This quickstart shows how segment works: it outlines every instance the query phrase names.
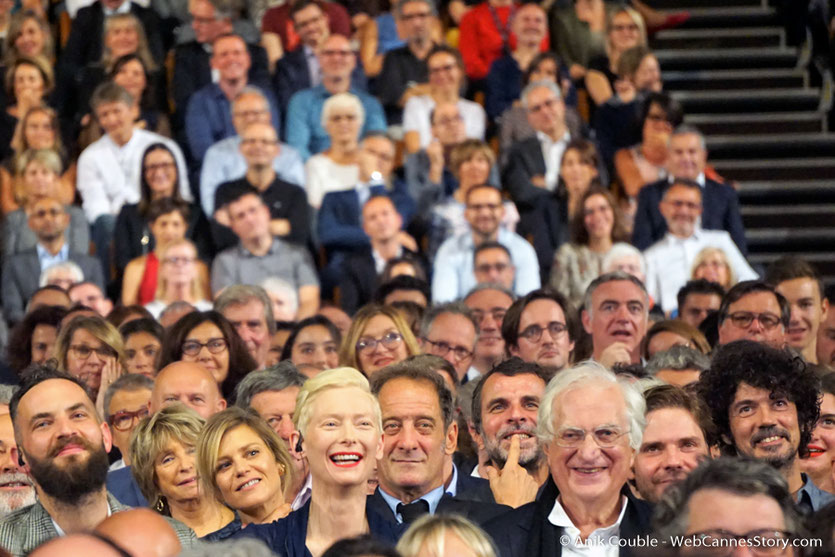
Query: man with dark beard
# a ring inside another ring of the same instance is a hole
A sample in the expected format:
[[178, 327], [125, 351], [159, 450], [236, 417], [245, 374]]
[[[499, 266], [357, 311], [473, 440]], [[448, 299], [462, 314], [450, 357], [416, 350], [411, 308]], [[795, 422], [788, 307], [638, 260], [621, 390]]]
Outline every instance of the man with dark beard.
[[0, 419], [0, 516], [4, 516], [20, 508], [36, 503], [35, 491], [30, 477], [24, 473], [22, 468], [12, 454], [16, 449], [16, 445], [12, 421], [9, 414], [1, 414]]
[[539, 404], [550, 376], [541, 365], [526, 362], [514, 357], [498, 365], [482, 377], [473, 394], [472, 412], [475, 429], [490, 461], [490, 465], [478, 467], [473, 471], [489, 480], [496, 502], [509, 505], [515, 508], [533, 501], [549, 473], [544, 454], [535, 433]]
[[[20, 387], [11, 400], [10, 409], [17, 445], [13, 455], [34, 480], [38, 503], [14, 512], [0, 521], [0, 545], [14, 555], [25, 555], [42, 543], [58, 536], [91, 530], [113, 513], [128, 509], [107, 493], [105, 483], [108, 467], [107, 451], [112, 447], [110, 430], [97, 414], [94, 403], [82, 383], [70, 376], [46, 366], [34, 365], [27, 369]], [[194, 532], [179, 522], [169, 519], [185, 549], [195, 543]]]
[[820, 399], [818, 379], [801, 358], [795, 356], [787, 350], [775, 348], [763, 343], [747, 340], [739, 340], [721, 346], [714, 354], [710, 369], [702, 373], [699, 386], [701, 395], [707, 404], [721, 439], [723, 455], [742, 455], [764, 460], [776, 468], [786, 480], [789, 490], [803, 512], [814, 512], [833, 500], [833, 496], [820, 490], [801, 470], [798, 456], [805, 457], [819, 414]]

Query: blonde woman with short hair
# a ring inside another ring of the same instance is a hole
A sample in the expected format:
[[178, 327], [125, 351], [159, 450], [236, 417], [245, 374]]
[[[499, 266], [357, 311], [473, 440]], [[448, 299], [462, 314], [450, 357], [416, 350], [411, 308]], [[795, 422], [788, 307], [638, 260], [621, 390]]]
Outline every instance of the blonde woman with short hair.
[[498, 551], [490, 537], [476, 525], [462, 516], [441, 514], [439, 515], [425, 515], [414, 522], [399, 541], [396, 547], [397, 551], [404, 557], [444, 557], [450, 555], [458, 557], [497, 557]]

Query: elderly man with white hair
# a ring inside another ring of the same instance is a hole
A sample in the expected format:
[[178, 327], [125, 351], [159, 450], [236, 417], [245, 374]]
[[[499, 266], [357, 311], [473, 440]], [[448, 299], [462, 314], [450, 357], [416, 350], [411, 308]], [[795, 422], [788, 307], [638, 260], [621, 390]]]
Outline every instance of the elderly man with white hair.
[[488, 523], [485, 528], [497, 543], [503, 557], [543, 557], [558, 554], [563, 556], [592, 555], [610, 557], [628, 554], [628, 546], [620, 547], [618, 541], [648, 534], [652, 507], [633, 496], [627, 484], [636, 450], [640, 447], [645, 420], [645, 402], [640, 390], [626, 379], [619, 378], [595, 362], [586, 361], [558, 374], [549, 382], [539, 407], [537, 433], [546, 455], [551, 477], [537, 500], [514, 510]]

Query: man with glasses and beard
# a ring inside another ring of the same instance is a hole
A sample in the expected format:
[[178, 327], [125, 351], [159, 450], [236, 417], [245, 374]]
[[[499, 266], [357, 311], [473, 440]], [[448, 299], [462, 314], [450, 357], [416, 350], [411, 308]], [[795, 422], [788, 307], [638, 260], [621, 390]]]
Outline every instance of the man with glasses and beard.
[[[56, 537], [91, 530], [113, 513], [128, 509], [106, 492], [105, 481], [108, 469], [107, 451], [111, 448], [111, 434], [108, 426], [98, 416], [93, 402], [83, 384], [73, 377], [46, 366], [29, 367], [20, 387], [11, 400], [10, 409], [17, 445], [12, 455], [34, 480], [38, 503], [14, 512], [0, 520], [0, 545], [16, 556], [27, 554], [42, 543]], [[192, 530], [175, 520], [169, 519], [185, 549], [194, 545], [196, 538]]]
[[789, 490], [801, 510], [806, 513], [814, 512], [833, 500], [833, 496], [822, 491], [801, 471], [799, 457], [807, 457], [812, 432], [818, 419], [820, 402], [819, 380], [803, 360], [788, 351], [750, 340], [740, 340], [723, 345], [715, 351], [711, 367], [700, 376], [700, 393], [708, 406], [722, 442], [722, 454], [747, 456], [763, 460], [778, 470], [787, 482]]
[[543, 452], [535, 432], [540, 402], [551, 374], [536, 363], [527, 363], [515, 357], [497, 365], [480, 379], [473, 393], [472, 412], [474, 427], [484, 446], [490, 464], [477, 469], [479, 474], [488, 479], [497, 503], [506, 504], [515, 508], [534, 500], [540, 487], [548, 477], [548, 469]]

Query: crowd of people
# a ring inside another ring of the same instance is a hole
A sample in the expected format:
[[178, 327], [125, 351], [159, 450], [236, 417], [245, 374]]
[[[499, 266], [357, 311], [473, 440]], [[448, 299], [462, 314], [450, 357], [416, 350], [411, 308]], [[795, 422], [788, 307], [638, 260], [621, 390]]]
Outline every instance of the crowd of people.
[[736, 188], [708, 164], [705, 138], [669, 93], [647, 37], [686, 21], [688, 12], [659, 12], [640, 1], [582, 0], [516, 4], [509, 0], [367, 3], [296, 0], [285, 2], [90, 0], [53, 5], [0, 1], [0, 52], [6, 87], [0, 99], [0, 207], [3, 214], [0, 338], [0, 555], [220, 555], [462, 557], [679, 554], [832, 555], [835, 537], [835, 294], [806, 260], [786, 255], [764, 267], [750, 264]]

